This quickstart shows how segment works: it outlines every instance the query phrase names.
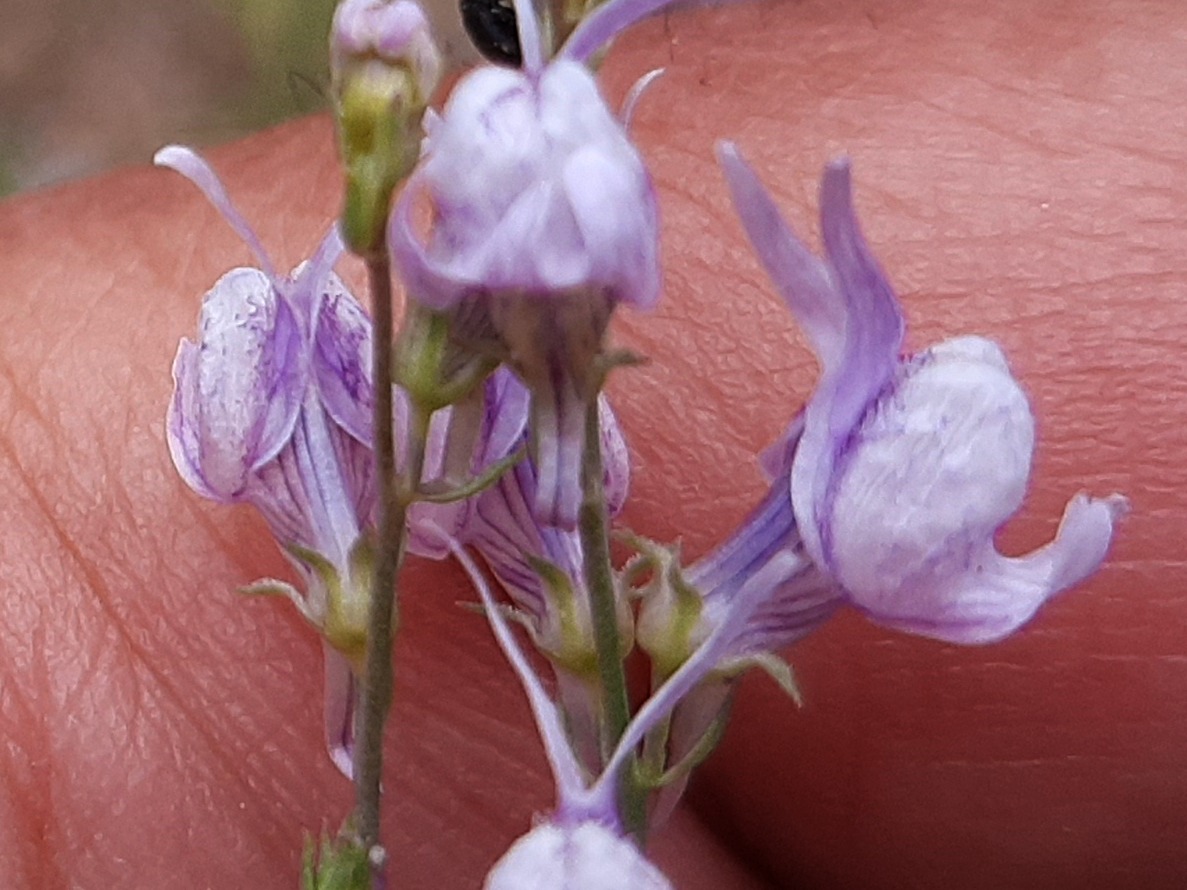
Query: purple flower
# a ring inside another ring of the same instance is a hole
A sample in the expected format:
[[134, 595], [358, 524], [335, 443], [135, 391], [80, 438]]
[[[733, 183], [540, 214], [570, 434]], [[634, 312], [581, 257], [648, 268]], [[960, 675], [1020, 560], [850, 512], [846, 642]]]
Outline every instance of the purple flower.
[[[443, 529], [454, 539], [476, 550], [507, 594], [515, 615], [526, 628], [535, 646], [550, 660], [569, 724], [571, 737], [584, 762], [592, 768], [600, 763], [601, 691], [590, 601], [584, 578], [582, 546], [577, 532], [540, 524], [532, 510], [539, 473], [533, 461], [525, 459], [506, 472], [498, 482], [473, 500], [464, 521]], [[604, 484], [610, 516], [617, 515], [625, 502], [629, 483], [629, 456], [619, 425], [604, 395], [599, 400], [605, 472]], [[633, 641], [633, 620], [628, 602], [618, 600], [618, 633], [627, 654]]]
[[[557, 59], [545, 64], [534, 9], [526, 3], [517, 11], [525, 62], [522, 70], [483, 65], [458, 82], [441, 116], [429, 121], [422, 161], [400, 197], [392, 222], [391, 245], [412, 298], [434, 309], [448, 309], [468, 297], [498, 294], [541, 300], [578, 296], [626, 302], [644, 309], [654, 304], [659, 290], [657, 207], [649, 175], [618, 119], [609, 111], [587, 66], [563, 48]], [[427, 244], [415, 232], [412, 212], [420, 199], [427, 198], [435, 213]], [[569, 42], [579, 41], [584, 25]]]
[[589, 783], [573, 749], [563, 719], [514, 638], [506, 617], [499, 609], [478, 566], [460, 543], [443, 534], [441, 539], [455, 555], [475, 586], [498, 642], [525, 690], [556, 783], [557, 805], [552, 814], [519, 840], [491, 870], [486, 886], [491, 889], [570, 886], [576, 890], [608, 890], [620, 887], [667, 889], [671, 884], [624, 835], [617, 800], [618, 776], [645, 737], [656, 728], [721, 664], [759, 600], [782, 580], [803, 570], [805, 560], [786, 552], [774, 557], [736, 592], [735, 606], [635, 714], [611, 755]]
[[[616, 890], [622, 886], [644, 890], [670, 890], [671, 884], [624, 834], [616, 801], [617, 784], [615, 780], [628, 752], [638, 744], [639, 734], [631, 735], [616, 751], [611, 763], [592, 784], [586, 784], [582, 769], [572, 751], [561, 717], [515, 640], [506, 618], [498, 607], [480, 571], [459, 542], [442, 536], [474, 583], [499, 644], [522, 683], [538, 727], [556, 785], [558, 805], [552, 814], [517, 841], [491, 870], [484, 886], [489, 890], [526, 890], [565, 887], [574, 890]], [[636, 724], [633, 729], [641, 731], [646, 727]]]
[[1034, 441], [1034, 421], [1025, 397], [996, 345], [979, 337], [953, 338], [912, 357], [901, 358], [904, 324], [896, 298], [860, 232], [853, 209], [848, 164], [830, 164], [822, 183], [821, 218], [827, 261], [818, 260], [791, 233], [758, 180], [730, 144], [718, 151], [739, 215], [767, 271], [810, 338], [824, 366], [820, 384], [786, 446], [795, 450], [787, 465], [796, 530], [815, 566], [838, 584], [846, 600], [880, 624], [961, 644], [989, 643], [1010, 634], [1028, 620], [1045, 600], [1089, 576], [1101, 564], [1126, 501], [1118, 495], [1096, 500], [1080, 493], [1069, 503], [1054, 541], [1023, 557], [1008, 559], [994, 549], [993, 534], [1019, 507], [1025, 493]]
[[[584, 60], [615, 31], [658, 6], [630, 0], [613, 0], [582, 24], [556, 58], [545, 63], [538, 23], [530, 3], [521, 3], [517, 15], [524, 60], [523, 70], [485, 66], [460, 81], [439, 118], [429, 120], [422, 159], [397, 202], [388, 238], [410, 297], [431, 309], [482, 314], [491, 333], [490, 351], [506, 360], [531, 390], [532, 450], [538, 472], [534, 510], [543, 521], [573, 529], [580, 501], [579, 479], [585, 411], [601, 380], [600, 358], [605, 329], [617, 303], [650, 308], [659, 294], [658, 213], [650, 177], [619, 121], [608, 109]], [[427, 201], [434, 215], [424, 241], [413, 224], [417, 205]]]
[[[434, 413], [429, 430], [423, 479], [451, 486], [481, 476], [514, 454], [522, 444], [528, 413], [528, 392], [506, 368], [497, 368], [470, 398]], [[443, 531], [453, 538], [462, 534], [476, 522], [479, 502], [492, 489], [502, 485], [501, 480], [478, 495], [446, 503], [414, 502], [409, 511], [409, 552], [431, 559], [445, 559], [450, 551], [439, 539]], [[397, 429], [407, 428], [408, 401], [398, 389], [395, 416]], [[502, 479], [514, 474], [515, 468], [506, 470]]]
[[304, 592], [270, 578], [247, 587], [246, 592], [286, 595], [326, 640], [326, 734], [332, 760], [349, 776], [353, 735], [354, 680], [350, 665], [357, 667], [365, 647], [371, 571], [368, 538], [376, 496], [371, 455], [370, 324], [362, 310], [330, 270], [343, 248], [333, 231], [310, 260], [288, 277], [280, 277], [252, 231], [230, 202], [212, 170], [194, 152], [173, 145], [158, 152], [155, 162], [180, 172], [199, 187], [254, 251], [262, 269], [239, 268], [225, 274], [203, 300], [197, 341], [181, 340], [173, 371], [175, 387], [167, 418], [167, 444], [180, 475], [198, 494], [221, 503], [249, 503], [261, 512], [284, 551], [306, 582]]

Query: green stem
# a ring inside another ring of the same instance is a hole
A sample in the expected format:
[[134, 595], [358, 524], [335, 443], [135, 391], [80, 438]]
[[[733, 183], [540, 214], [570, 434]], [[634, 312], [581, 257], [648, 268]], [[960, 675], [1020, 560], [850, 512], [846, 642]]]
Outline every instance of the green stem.
[[392, 352], [393, 334], [391, 269], [385, 250], [366, 258], [374, 319], [373, 383], [375, 388], [374, 425], [374, 451], [379, 484], [378, 539], [368, 630], [366, 662], [355, 755], [356, 813], [358, 836], [372, 863], [375, 884], [386, 857], [380, 842], [380, 818], [384, 728], [391, 704], [393, 684], [392, 643], [398, 624], [396, 580], [404, 558], [406, 538], [406, 511], [423, 468], [428, 419], [423, 412], [412, 409], [408, 432], [408, 449], [403, 480], [396, 476], [392, 398]]
[[[579, 516], [579, 533], [584, 555], [584, 576], [590, 598], [594, 639], [603, 695], [603, 757], [607, 758], [623, 734], [630, 719], [630, 707], [619, 632], [614, 579], [610, 560], [608, 519], [606, 513], [598, 404], [596, 396], [589, 399], [586, 411], [581, 477], [583, 495]], [[635, 776], [634, 761], [632, 757], [623, 768], [620, 783], [620, 808], [624, 825], [641, 843], [645, 832], [645, 799]]]

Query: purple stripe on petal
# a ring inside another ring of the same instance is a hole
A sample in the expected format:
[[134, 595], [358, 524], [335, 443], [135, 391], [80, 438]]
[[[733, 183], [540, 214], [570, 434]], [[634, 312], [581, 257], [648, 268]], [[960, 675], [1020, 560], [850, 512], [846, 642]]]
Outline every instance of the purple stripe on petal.
[[261, 356], [267, 385], [267, 406], [263, 428], [260, 434], [253, 469], [257, 468], [270, 459], [284, 446], [291, 434], [299, 407], [308, 383], [308, 357], [300, 325], [289, 303], [282, 298], [277, 300], [275, 321], [268, 352]]
[[847, 436], [869, 405], [891, 380], [897, 368], [904, 335], [904, 321], [896, 297], [861, 233], [852, 200], [850, 168], [847, 161], [838, 161], [828, 165], [821, 188], [821, 217], [823, 238], [830, 262], [845, 300], [845, 345], [839, 364], [822, 384], [813, 402], [828, 400], [829, 433], [835, 437]]
[[372, 329], [370, 320], [357, 302], [334, 277], [328, 283], [315, 320], [312, 370], [325, 407], [335, 422], [362, 444], [371, 446], [373, 439], [374, 388], [372, 378]]
[[687, 568], [687, 578], [691, 584], [706, 593], [706, 597], [729, 597], [756, 571], [781, 549], [794, 548], [798, 543], [796, 524], [786, 483], [776, 482], [768, 491], [763, 500], [743, 522], [735, 533], [711, 553]]
[[483, 446], [480, 466], [486, 467], [510, 455], [520, 444], [527, 426], [530, 397], [528, 391], [513, 373], [504, 366], [500, 366], [486, 382], [486, 411], [483, 435]]
[[534, 513], [540, 522], [566, 529], [575, 529], [582, 496], [580, 478], [583, 449], [586, 405], [570, 377], [555, 374], [550, 382], [551, 390], [542, 381], [533, 393], [531, 402], [532, 430], [535, 436], [533, 455], [537, 471]]
[[[242, 490], [249, 474], [273, 458], [291, 435], [306, 382], [300, 332], [292, 312], [263, 273], [253, 269], [236, 269], [224, 276], [204, 298], [197, 347], [180, 350], [175, 369], [176, 394], [171, 425], [181, 436], [177, 443], [185, 454], [185, 464], [204, 481], [205, 492], [219, 500], [233, 500]], [[182, 471], [187, 482], [195, 473]]]
[[598, 405], [602, 458], [604, 470], [604, 493], [608, 515], [612, 517], [617, 516], [623, 508], [629, 495], [630, 477], [630, 459], [629, 450], [616, 416], [605, 394], [599, 394]]

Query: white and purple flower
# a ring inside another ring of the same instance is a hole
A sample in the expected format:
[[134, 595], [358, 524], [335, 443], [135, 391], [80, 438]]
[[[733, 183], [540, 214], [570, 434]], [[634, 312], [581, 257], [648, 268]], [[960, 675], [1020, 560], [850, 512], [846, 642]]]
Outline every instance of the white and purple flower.
[[[564, 707], [572, 743], [589, 769], [601, 764], [602, 698], [590, 596], [584, 579], [582, 546], [578, 532], [541, 523], [533, 512], [538, 476], [537, 466], [527, 457], [506, 472], [499, 481], [470, 502], [464, 522], [440, 527], [451, 537], [477, 552], [509, 597], [513, 615], [523, 624], [537, 649], [550, 661], [557, 684], [558, 695]], [[604, 488], [608, 513], [612, 518], [621, 511], [628, 493], [630, 469], [628, 451], [615, 416], [603, 394], [598, 401], [604, 466]], [[631, 606], [621, 594], [615, 601], [619, 637], [624, 659], [633, 645], [634, 630]]]
[[790, 442], [789, 483], [796, 528], [813, 563], [837, 584], [846, 601], [880, 624], [964, 645], [1000, 640], [1022, 626], [1046, 600], [1091, 575], [1102, 563], [1126, 501], [1117, 494], [1099, 500], [1080, 493], [1069, 502], [1054, 541], [1023, 557], [1004, 557], [995, 550], [993, 534], [1022, 505], [1034, 444], [1034, 421], [1027, 401], [996, 344], [979, 337], [955, 337], [913, 356], [901, 357], [904, 323], [897, 299], [860, 233], [853, 207], [848, 163], [835, 162], [826, 169], [821, 190], [821, 221], [827, 260], [816, 259], [791, 233], [758, 180], [730, 144], [718, 152], [741, 219], [767, 271], [812, 342], [823, 366], [821, 379]]
[[157, 153], [156, 164], [176, 170], [196, 184], [251, 248], [262, 268], [238, 268], [224, 275], [203, 300], [197, 341], [182, 339], [174, 365], [174, 391], [166, 422], [170, 453], [182, 478], [200, 495], [225, 504], [248, 503], [258, 509], [305, 583], [303, 592], [271, 578], [249, 586], [245, 592], [286, 595], [325, 639], [327, 744], [334, 764], [350, 774], [356, 669], [364, 651], [371, 579], [369, 538], [376, 495], [371, 446], [370, 324], [362, 309], [331, 270], [343, 247], [335, 232], [329, 233], [311, 260], [283, 278], [207, 164], [189, 149], [171, 145]]
[[[277, 275], [272, 261], [207, 164], [189, 149], [171, 145], [157, 154], [156, 164], [174, 169], [197, 185], [250, 247], [261, 268], [237, 268], [223, 276], [203, 300], [197, 341], [182, 339], [174, 365], [174, 392], [167, 416], [167, 439], [173, 461], [184, 481], [198, 494], [224, 504], [248, 503], [260, 511], [283, 550], [305, 582], [303, 591], [276, 579], [265, 579], [245, 587], [247, 593], [280, 595], [289, 599], [326, 641], [326, 738], [333, 763], [350, 775], [357, 676], [365, 651], [373, 569], [372, 556], [377, 489], [373, 457], [372, 327], [369, 317], [331, 270], [344, 248], [335, 230], [326, 236], [313, 258], [288, 277]], [[513, 453], [522, 441], [527, 417], [527, 393], [508, 371], [499, 370], [466, 402], [436, 412], [431, 424], [423, 481], [447, 489], [480, 475]], [[447, 554], [422, 531], [428, 525], [462, 531], [478, 506], [475, 497], [444, 503], [417, 502], [409, 512], [408, 542], [412, 551], [435, 559]], [[394, 390], [398, 461], [402, 460], [408, 412], [406, 393]]]
[[565, 887], [574, 890], [617, 890], [623, 886], [643, 890], [671, 890], [671, 884], [625, 834], [618, 808], [616, 779], [630, 751], [637, 745], [644, 724], [635, 724], [596, 780], [587, 784], [584, 769], [575, 756], [559, 710], [552, 703], [513, 635], [478, 567], [459, 542], [442, 535], [442, 543], [450, 547], [475, 586], [499, 644], [522, 683], [538, 727], [556, 785], [557, 803], [555, 810], [514, 844], [490, 870], [484, 886], [487, 890], [526, 890]]
[[[421, 162], [407, 183], [393, 214], [389, 238], [394, 258], [412, 299], [436, 311], [475, 311], [486, 319], [493, 341], [489, 349], [518, 373], [532, 392], [532, 451], [538, 471], [534, 509], [543, 521], [573, 529], [580, 500], [579, 478], [585, 413], [606, 369], [599, 366], [605, 330], [614, 307], [622, 302], [644, 310], [654, 305], [659, 295], [658, 211], [650, 177], [618, 118], [608, 110], [585, 60], [618, 30], [663, 4], [613, 0], [583, 23], [553, 60], [545, 60], [539, 25], [530, 2], [518, 4], [518, 22], [523, 69], [484, 66], [467, 75], [456, 87], [440, 117], [426, 121], [427, 136]], [[434, 212], [427, 238], [422, 239], [414, 224], [415, 210], [425, 200]]]

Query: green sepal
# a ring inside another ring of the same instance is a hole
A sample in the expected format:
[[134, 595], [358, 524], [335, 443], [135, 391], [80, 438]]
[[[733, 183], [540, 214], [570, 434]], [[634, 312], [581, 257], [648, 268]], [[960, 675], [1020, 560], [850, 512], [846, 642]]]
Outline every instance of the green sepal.
[[492, 465], [482, 473], [467, 480], [454, 484], [446, 480], [425, 483], [418, 489], [416, 500], [437, 504], [453, 503], [476, 495], [497, 483], [503, 474], [525, 457], [527, 448], [522, 446], [506, 457]]
[[318, 842], [310, 834], [306, 834], [303, 848], [301, 874], [301, 890], [371, 890], [371, 871], [367, 851], [356, 841], [347, 836], [345, 832], [335, 839], [331, 839], [325, 831]]
[[555, 623], [558, 639], [535, 639], [536, 644], [549, 659], [579, 677], [596, 676], [598, 671], [597, 653], [593, 638], [592, 628], [579, 612], [580, 602], [574, 591], [571, 579], [560, 567], [545, 559], [525, 553], [525, 559], [543, 582], [544, 591], [555, 611]]
[[245, 596], [254, 597], [281, 597], [289, 600], [307, 620], [316, 625], [316, 620], [309, 611], [304, 596], [292, 585], [279, 579], [269, 578], [264, 578], [238, 588], [238, 593]]
[[283, 545], [285, 551], [317, 573], [325, 584], [337, 583], [337, 571], [332, 562], [319, 552], [295, 543], [290, 542]]
[[482, 350], [465, 346], [455, 334], [456, 319], [454, 313], [433, 310], [413, 302], [407, 309], [395, 349], [392, 373], [393, 381], [404, 389], [410, 398], [426, 415], [462, 400], [484, 382], [499, 364], [498, 359]]
[[720, 666], [719, 673], [728, 676], [737, 676], [751, 668], [758, 668], [768, 675], [793, 701], [799, 707], [803, 707], [804, 701], [802, 693], [795, 678], [794, 671], [786, 661], [773, 653], [761, 652], [732, 659]]
[[291, 556], [304, 564], [319, 577], [325, 593], [325, 614], [320, 616], [310, 616], [307, 607], [301, 611], [319, 630], [328, 643], [344, 655], [356, 670], [361, 671], [365, 655], [371, 596], [371, 580], [373, 576], [374, 544], [364, 533], [355, 543], [348, 555], [347, 565], [348, 577], [343, 579], [333, 563], [317, 551], [292, 543], [286, 544], [285, 549]]

